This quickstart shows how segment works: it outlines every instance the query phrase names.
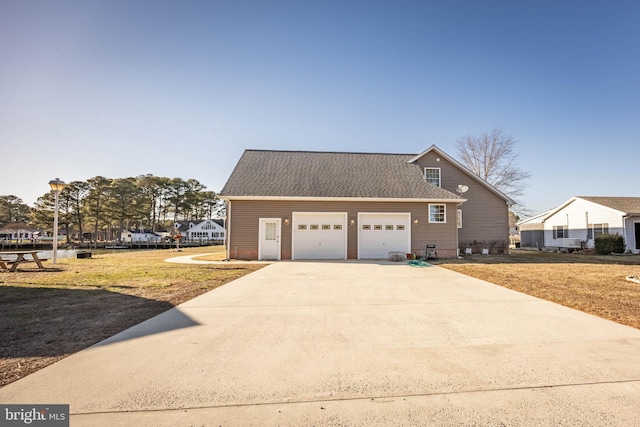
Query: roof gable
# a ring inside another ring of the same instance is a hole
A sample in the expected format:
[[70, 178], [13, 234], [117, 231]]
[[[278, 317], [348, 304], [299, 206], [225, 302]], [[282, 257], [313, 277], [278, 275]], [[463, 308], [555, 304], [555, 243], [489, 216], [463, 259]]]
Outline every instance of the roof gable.
[[465, 200], [453, 193], [425, 182], [421, 169], [418, 165], [408, 162], [414, 156], [409, 154], [354, 153], [340, 152], [289, 151], [245, 150], [220, 194], [224, 198], [242, 197], [341, 198], [425, 199], [461, 202]]
[[513, 205], [516, 203], [510, 197], [500, 191], [487, 181], [475, 174], [464, 165], [454, 158], [450, 156], [435, 145], [433, 145], [424, 151], [408, 160], [412, 164], [429, 153], [433, 152], [438, 154], [471, 178], [475, 180], [506, 201], [508, 205]]
[[542, 223], [553, 213], [558, 209], [551, 209], [535, 215], [531, 217], [521, 220], [517, 222], [517, 225], [531, 224], [538, 223]]

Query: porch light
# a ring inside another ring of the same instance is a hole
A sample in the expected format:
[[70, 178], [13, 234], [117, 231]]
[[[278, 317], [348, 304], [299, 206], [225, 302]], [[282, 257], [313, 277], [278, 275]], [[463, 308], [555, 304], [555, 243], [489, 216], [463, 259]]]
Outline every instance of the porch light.
[[289, 224], [289, 218], [284, 218], [284, 224], [288, 226]]
[[414, 219], [413, 224], [415, 226], [417, 226], [419, 224], [419, 220], [418, 219]]
[[353, 226], [355, 225], [355, 219], [351, 218], [349, 221], [350, 225]]

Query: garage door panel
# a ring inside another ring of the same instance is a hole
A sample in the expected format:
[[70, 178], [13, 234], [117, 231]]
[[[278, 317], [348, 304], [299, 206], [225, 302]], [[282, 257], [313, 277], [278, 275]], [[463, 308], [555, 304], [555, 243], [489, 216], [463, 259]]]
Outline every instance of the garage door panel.
[[293, 259], [346, 259], [346, 213], [293, 213]]
[[410, 214], [406, 213], [383, 214], [365, 213], [361, 213], [359, 221], [359, 259], [386, 259], [390, 252], [400, 251], [405, 253], [410, 251]]

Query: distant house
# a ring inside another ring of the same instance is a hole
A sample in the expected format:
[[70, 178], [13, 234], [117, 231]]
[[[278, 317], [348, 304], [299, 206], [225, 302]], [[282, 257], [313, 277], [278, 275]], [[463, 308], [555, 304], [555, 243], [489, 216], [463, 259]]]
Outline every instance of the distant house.
[[0, 228], [0, 240], [33, 240], [41, 237], [44, 233], [42, 229], [30, 226], [24, 223], [10, 223]]
[[191, 241], [213, 241], [222, 243], [225, 239], [226, 233], [223, 220], [219, 219], [210, 219], [206, 220], [176, 221], [174, 224], [174, 228], [177, 233], [181, 235], [184, 240]]
[[492, 247], [492, 253], [503, 253], [508, 248], [509, 232], [508, 206], [513, 203], [509, 198], [434, 145], [420, 154], [406, 154], [245, 150], [220, 194], [227, 205], [227, 249], [229, 258], [250, 259], [387, 259], [390, 253], [424, 253], [427, 245], [435, 245], [439, 257], [455, 257], [460, 247]]
[[519, 228], [520, 238], [520, 248], [531, 248], [544, 249], [544, 220], [551, 211], [550, 210], [517, 222], [517, 227]]
[[577, 248], [593, 248], [595, 236], [607, 233], [617, 233], [623, 236], [627, 250], [634, 253], [640, 253], [640, 197], [602, 197], [580, 196], [571, 198], [556, 208], [518, 222], [521, 236], [521, 247], [535, 247], [540, 249]]
[[133, 243], [138, 242], [159, 242], [163, 239], [161, 235], [150, 230], [144, 229], [130, 229], [122, 232], [121, 239], [122, 242], [129, 242]]

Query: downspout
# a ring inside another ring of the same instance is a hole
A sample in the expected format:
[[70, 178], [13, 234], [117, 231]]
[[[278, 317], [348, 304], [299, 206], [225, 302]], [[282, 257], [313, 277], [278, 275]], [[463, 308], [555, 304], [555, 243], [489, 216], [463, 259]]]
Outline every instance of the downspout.
[[[628, 213], [624, 215], [622, 219], [623, 231], [623, 240], [625, 247], [625, 251], [626, 253], [628, 249], [627, 246], [627, 241], [630, 239], [627, 239], [627, 229], [626, 225], [627, 223], [627, 219], [630, 218], [630, 213], [629, 215]], [[635, 240], [635, 235], [634, 238]]]
[[588, 243], [589, 227], [589, 215], [588, 211], [585, 211], [585, 224], [586, 222], [585, 231], [586, 232], [585, 239], [585, 245], [587, 241]]

